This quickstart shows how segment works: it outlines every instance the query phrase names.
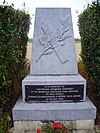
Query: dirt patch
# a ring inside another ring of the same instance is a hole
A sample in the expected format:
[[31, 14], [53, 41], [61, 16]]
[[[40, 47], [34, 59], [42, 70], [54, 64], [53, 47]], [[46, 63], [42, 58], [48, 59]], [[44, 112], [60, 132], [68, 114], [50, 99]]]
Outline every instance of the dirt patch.
[[27, 57], [29, 60], [30, 61], [31, 61], [31, 57], [32, 49], [32, 44], [30, 42], [27, 47]]

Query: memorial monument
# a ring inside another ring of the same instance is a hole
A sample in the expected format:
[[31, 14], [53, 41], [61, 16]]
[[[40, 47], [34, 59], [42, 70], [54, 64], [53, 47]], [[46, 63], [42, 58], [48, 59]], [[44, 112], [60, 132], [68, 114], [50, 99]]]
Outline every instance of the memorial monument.
[[36, 11], [35, 25], [34, 30], [33, 40], [32, 57], [30, 75], [23, 80], [23, 101], [30, 102], [60, 102], [85, 101], [86, 99], [86, 81], [78, 74], [76, 58], [75, 45], [73, 31], [71, 15], [71, 10], [67, 8], [68, 9], [62, 8], [64, 9], [50, 8], [38, 8]]
[[92, 119], [93, 121], [96, 117], [96, 109], [89, 99], [86, 96], [86, 80], [82, 76], [78, 74], [77, 64], [76, 60], [75, 43], [74, 39], [72, 21], [71, 12], [71, 8], [37, 8], [35, 18], [34, 31], [32, 49], [32, 58], [31, 63], [30, 74], [22, 82], [22, 92], [23, 102], [19, 99], [13, 110], [13, 115], [14, 121], [23, 121], [23, 120], [27, 121], [31, 121], [38, 120], [36, 121], [45, 120], [88, 120]]

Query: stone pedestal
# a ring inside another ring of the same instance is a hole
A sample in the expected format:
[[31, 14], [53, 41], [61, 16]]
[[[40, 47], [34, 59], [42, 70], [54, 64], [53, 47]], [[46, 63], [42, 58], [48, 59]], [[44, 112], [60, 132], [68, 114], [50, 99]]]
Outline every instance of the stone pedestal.
[[25, 103], [21, 100], [23, 99], [19, 99], [15, 105], [13, 109], [13, 120], [16, 121], [33, 121], [37, 120], [35, 121], [46, 120], [66, 120], [64, 121], [69, 120], [87, 120], [92, 119], [93, 121], [96, 117], [96, 109], [95, 107], [89, 99], [87, 98], [86, 102], [69, 103], [29, 103], [31, 104], [27, 103]]
[[46, 120], [60, 121], [64, 123], [66, 127], [70, 128], [74, 131], [72, 132], [75, 133], [76, 130], [77, 132], [78, 133], [90, 133], [88, 132], [94, 133], [94, 121], [96, 117], [96, 109], [94, 105], [92, 103], [88, 98], [86, 98], [86, 102], [72, 103], [29, 103], [31, 104], [22, 101], [22, 99], [19, 99], [15, 105], [13, 109], [14, 130], [15, 131], [17, 131], [17, 133], [23, 133], [26, 131], [31, 131], [35, 133], [37, 127], [39, 127], [43, 124], [42, 122]]
[[24, 103], [25, 101], [25, 100], [29, 102], [61, 102], [73, 102], [85, 101], [86, 99], [86, 81], [81, 75], [77, 74], [77, 75], [57, 76], [34, 76], [30, 75], [25, 78], [22, 82], [23, 101]]

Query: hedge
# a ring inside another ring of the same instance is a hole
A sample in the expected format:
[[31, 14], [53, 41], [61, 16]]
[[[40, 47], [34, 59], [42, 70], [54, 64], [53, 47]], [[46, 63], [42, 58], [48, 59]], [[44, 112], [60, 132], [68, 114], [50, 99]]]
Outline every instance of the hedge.
[[21, 92], [21, 82], [27, 71], [26, 70], [27, 63], [26, 58], [27, 45], [28, 37], [27, 35], [29, 31], [30, 19], [30, 15], [24, 11], [20, 10], [16, 10], [11, 6], [0, 5], [0, 106], [4, 112], [6, 112], [10, 110], [13, 106], [16, 100], [20, 94]]
[[82, 49], [81, 56], [84, 63], [87, 71], [91, 80], [93, 81], [95, 85], [94, 89], [99, 95], [100, 91], [100, 6], [98, 2], [99, 1], [94, 1], [90, 6], [89, 4], [85, 10], [84, 8], [84, 10], [79, 16], [78, 24], [79, 28], [79, 32], [81, 37], [81, 41]]

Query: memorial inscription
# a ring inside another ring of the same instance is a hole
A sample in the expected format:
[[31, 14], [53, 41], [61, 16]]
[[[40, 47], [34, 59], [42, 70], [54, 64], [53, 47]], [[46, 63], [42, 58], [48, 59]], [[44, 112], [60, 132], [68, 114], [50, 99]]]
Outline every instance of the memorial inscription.
[[25, 101], [28, 102], [34, 101], [35, 102], [56, 102], [54, 101], [58, 102], [56, 101], [63, 102], [70, 102], [74, 101], [72, 102], [81, 101], [83, 98], [83, 91], [84, 85], [27, 85], [25, 86], [26, 96]]

